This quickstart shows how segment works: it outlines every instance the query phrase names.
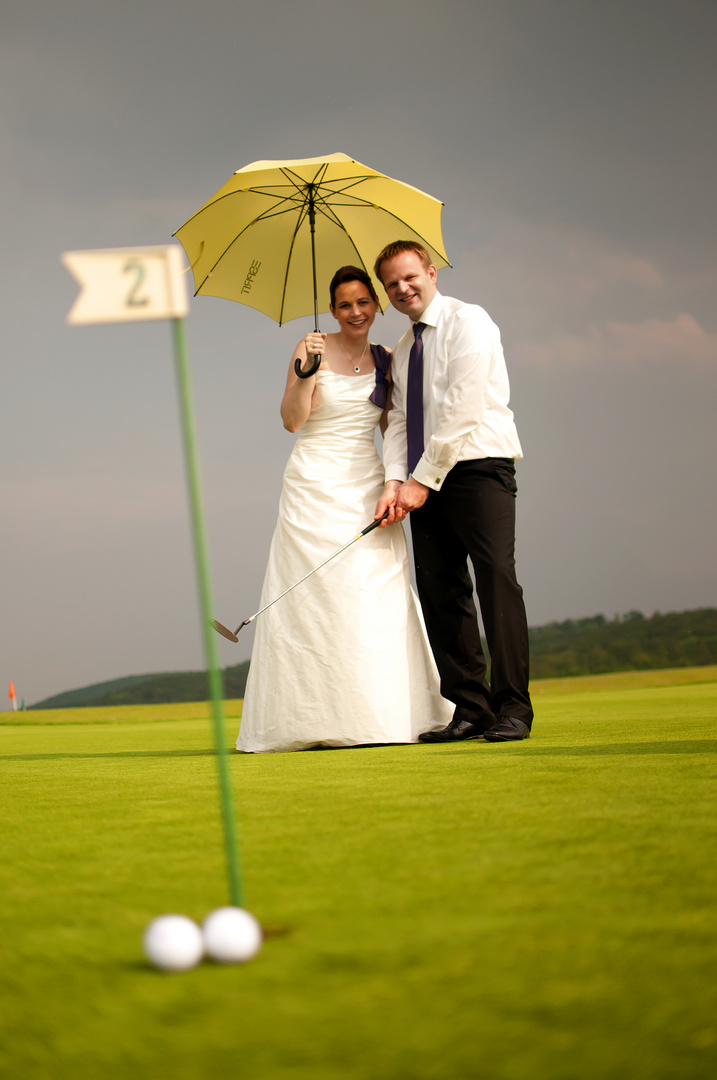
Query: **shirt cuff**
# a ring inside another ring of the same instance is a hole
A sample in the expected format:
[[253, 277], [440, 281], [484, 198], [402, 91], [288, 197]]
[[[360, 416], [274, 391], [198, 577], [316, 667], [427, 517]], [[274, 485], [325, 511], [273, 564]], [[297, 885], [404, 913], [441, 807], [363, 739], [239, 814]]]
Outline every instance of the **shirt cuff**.
[[449, 470], [442, 469], [425, 461], [425, 455], [418, 462], [412, 474], [413, 478], [418, 482], [434, 490], [440, 490], [441, 487]]
[[396, 481], [403, 483], [407, 480], [408, 476], [407, 468], [397, 465], [392, 466], [387, 466], [385, 473], [385, 482]]

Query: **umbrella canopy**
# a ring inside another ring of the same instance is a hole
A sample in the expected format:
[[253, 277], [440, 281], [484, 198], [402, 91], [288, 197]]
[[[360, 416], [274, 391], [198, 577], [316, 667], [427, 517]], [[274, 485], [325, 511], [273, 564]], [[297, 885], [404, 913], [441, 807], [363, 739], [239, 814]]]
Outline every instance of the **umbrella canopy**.
[[[324, 157], [285, 161], [258, 161], [239, 170], [175, 235], [184, 247], [194, 275], [195, 293], [232, 299], [262, 311], [279, 323], [329, 309], [329, 283], [337, 268], [349, 264], [362, 267], [371, 273], [376, 254], [387, 244], [400, 239], [417, 240], [428, 249], [437, 268], [450, 265], [444, 250], [440, 222], [442, 202], [411, 186], [392, 179], [339, 153]], [[382, 309], [389, 304], [380, 283], [376, 283]]]

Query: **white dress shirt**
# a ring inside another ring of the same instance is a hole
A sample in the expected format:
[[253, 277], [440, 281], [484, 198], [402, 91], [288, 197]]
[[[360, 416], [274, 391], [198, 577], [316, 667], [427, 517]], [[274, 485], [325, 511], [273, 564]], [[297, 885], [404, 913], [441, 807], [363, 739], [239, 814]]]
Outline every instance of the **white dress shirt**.
[[[509, 382], [498, 328], [482, 308], [437, 293], [418, 320], [423, 324], [423, 380], [424, 452], [412, 474], [417, 481], [437, 491], [456, 462], [491, 457], [519, 459], [523, 456], [509, 402]], [[395, 347], [391, 369], [393, 381], [392, 408], [389, 414], [383, 454], [386, 480], [406, 481], [408, 475], [405, 406], [409, 357], [414, 338], [413, 323]]]

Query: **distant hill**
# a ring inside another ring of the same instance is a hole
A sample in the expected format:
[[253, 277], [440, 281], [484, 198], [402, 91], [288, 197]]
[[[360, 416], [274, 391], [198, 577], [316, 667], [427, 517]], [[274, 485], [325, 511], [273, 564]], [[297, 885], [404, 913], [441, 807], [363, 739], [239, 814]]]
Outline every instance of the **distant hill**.
[[[132, 676], [93, 685], [55, 695], [31, 706], [32, 709], [51, 709], [134, 704], [154, 704], [204, 700], [208, 697], [207, 676], [205, 671], [190, 672], [173, 672]], [[243, 697], [249, 668], [249, 660], [240, 664], [228, 667], [222, 672], [225, 697], [230, 699]]]
[[[705, 608], [686, 612], [645, 616], [637, 610], [609, 620], [603, 615], [554, 623], [530, 629], [532, 679], [717, 664], [717, 608]], [[171, 672], [127, 677], [58, 694], [30, 707], [36, 709], [52, 709], [88, 706], [162, 703], [205, 700], [207, 696], [206, 672]], [[225, 697], [231, 699], [243, 697], [249, 668], [249, 660], [223, 670]]]

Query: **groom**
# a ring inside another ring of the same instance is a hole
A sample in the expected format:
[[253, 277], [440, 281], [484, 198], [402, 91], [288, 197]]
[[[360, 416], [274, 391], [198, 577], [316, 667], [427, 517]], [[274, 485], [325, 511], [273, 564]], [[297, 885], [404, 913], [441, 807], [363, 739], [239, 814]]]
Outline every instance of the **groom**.
[[[426, 249], [412, 241], [395, 241], [380, 253], [374, 266], [393, 307], [409, 317], [411, 325], [396, 347], [392, 360], [393, 398], [384, 445], [386, 485], [374, 517], [390, 512], [382, 528], [410, 514], [417, 584], [429, 638], [441, 678], [442, 695], [457, 704], [452, 721], [445, 729], [420, 735], [423, 742], [450, 742], [484, 737], [491, 742], [517, 741], [529, 737], [533, 714], [528, 688], [529, 661], [527, 624], [521, 589], [515, 576], [515, 460], [523, 456], [508, 401], [510, 388], [498, 328], [483, 309], [440, 294], [437, 290], [437, 272]], [[488, 685], [467, 558], [471, 558], [491, 661], [491, 681]]]

